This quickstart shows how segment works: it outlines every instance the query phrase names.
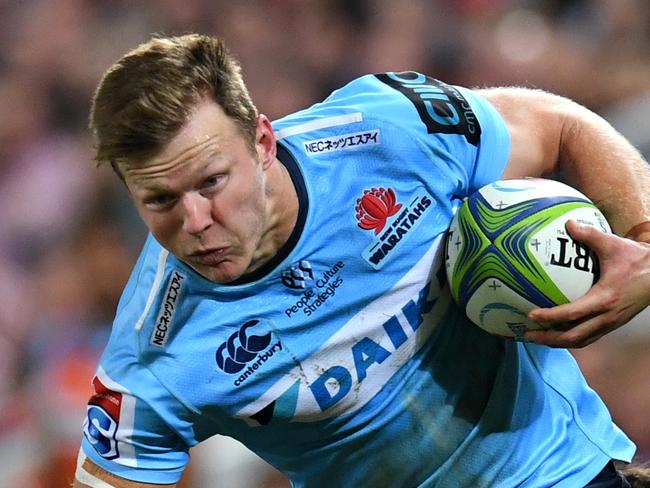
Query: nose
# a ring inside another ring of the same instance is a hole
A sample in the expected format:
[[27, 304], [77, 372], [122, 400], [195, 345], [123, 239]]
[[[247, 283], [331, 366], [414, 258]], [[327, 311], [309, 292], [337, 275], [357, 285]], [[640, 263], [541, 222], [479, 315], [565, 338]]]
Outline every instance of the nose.
[[198, 236], [204, 231], [212, 225], [213, 221], [211, 210], [211, 201], [197, 192], [191, 192], [184, 195], [181, 200], [183, 211], [183, 231], [193, 235]]

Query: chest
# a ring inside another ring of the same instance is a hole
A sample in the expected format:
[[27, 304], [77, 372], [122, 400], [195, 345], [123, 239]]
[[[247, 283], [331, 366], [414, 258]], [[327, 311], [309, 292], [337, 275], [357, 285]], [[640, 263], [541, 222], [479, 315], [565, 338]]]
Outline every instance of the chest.
[[181, 326], [152, 363], [157, 375], [198, 411], [217, 411], [229, 418], [240, 419], [251, 425], [292, 422], [312, 422], [353, 412], [363, 407], [412, 360], [429, 337], [449, 303], [440, 266], [442, 259], [442, 238], [431, 241], [417, 261], [411, 263], [406, 272], [397, 275], [372, 268], [361, 256], [324, 259], [315, 254], [290, 263], [256, 293], [230, 300], [217, 296], [179, 294], [177, 311], [173, 318]]

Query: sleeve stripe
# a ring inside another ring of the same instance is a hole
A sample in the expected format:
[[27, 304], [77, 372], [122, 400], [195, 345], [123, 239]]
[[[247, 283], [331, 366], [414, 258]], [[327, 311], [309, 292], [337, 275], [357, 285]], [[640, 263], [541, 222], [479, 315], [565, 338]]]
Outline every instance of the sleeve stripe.
[[334, 126], [345, 125], [362, 121], [363, 117], [361, 112], [355, 112], [357, 113], [346, 114], [342, 115], [317, 119], [299, 125], [287, 127], [276, 132], [276, 136], [278, 140], [295, 135]]
[[140, 330], [142, 327], [159, 289], [163, 278], [167, 257], [169, 253], [164, 249], [160, 251], [156, 275], [143, 312], [139, 319], [135, 325], [135, 330]]

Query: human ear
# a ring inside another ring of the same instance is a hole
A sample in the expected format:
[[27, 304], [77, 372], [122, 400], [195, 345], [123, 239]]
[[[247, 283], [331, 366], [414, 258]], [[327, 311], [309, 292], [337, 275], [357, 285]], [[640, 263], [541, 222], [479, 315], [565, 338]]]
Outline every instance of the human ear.
[[266, 115], [259, 114], [256, 129], [256, 136], [255, 147], [264, 169], [267, 169], [275, 161], [276, 155], [276, 137], [270, 121]]

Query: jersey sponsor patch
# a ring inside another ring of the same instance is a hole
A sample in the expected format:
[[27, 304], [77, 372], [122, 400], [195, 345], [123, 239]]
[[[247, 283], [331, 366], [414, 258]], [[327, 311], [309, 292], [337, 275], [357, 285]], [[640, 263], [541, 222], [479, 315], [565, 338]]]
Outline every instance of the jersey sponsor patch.
[[224, 372], [231, 375], [236, 375], [233, 382], [234, 386], [240, 386], [276, 353], [282, 351], [282, 343], [278, 340], [274, 342], [271, 325], [265, 320], [261, 321], [253, 318], [244, 324], [223, 343], [217, 349], [215, 355], [217, 366]]
[[282, 283], [287, 287], [296, 290], [300, 290], [306, 288], [308, 282], [312, 281], [314, 277], [313, 270], [310, 262], [306, 260], [302, 260], [297, 263], [293, 264], [282, 272]]
[[[324, 271], [315, 273], [309, 264], [310, 277], [308, 281], [303, 281], [303, 290], [300, 296], [293, 304], [286, 308], [284, 312], [286, 316], [290, 318], [302, 315], [309, 317], [318, 311], [320, 307], [330, 300], [334, 298], [337, 293], [344, 282], [342, 269], [346, 266], [344, 262], [339, 260], [330, 266]], [[303, 260], [297, 265], [305, 268], [307, 261]]]
[[377, 129], [365, 131], [343, 134], [338, 136], [323, 138], [305, 142], [303, 147], [307, 153], [313, 155], [348, 149], [353, 149], [367, 146], [380, 144], [380, 131]]
[[481, 129], [478, 121], [470, 105], [457, 88], [422, 74], [412, 71], [390, 72], [375, 75], [377, 79], [398, 91], [408, 98], [413, 104], [417, 111], [420, 118], [425, 125], [428, 133], [461, 134], [472, 145], [477, 146], [480, 141]]
[[113, 459], [119, 456], [117, 449], [117, 443], [115, 437], [120, 418], [120, 413], [122, 398], [122, 394], [108, 389], [96, 376], [93, 380], [93, 385], [95, 393], [89, 401], [87, 408], [87, 421], [84, 429], [84, 433], [94, 446], [98, 453], [102, 456], [108, 459]]
[[419, 189], [413, 196], [408, 204], [398, 203], [396, 195], [392, 188], [379, 187], [364, 191], [363, 195], [356, 200], [355, 215], [359, 227], [365, 230], [373, 231], [373, 238], [371, 242], [362, 253], [362, 258], [375, 269], [381, 269], [388, 260], [397, 253], [399, 248], [421, 221], [423, 216], [432, 209], [433, 199], [424, 189]]
[[313, 422], [356, 411], [372, 399], [384, 386], [417, 352], [427, 340], [452, 301], [445, 288], [444, 269], [441, 265], [444, 252], [442, 237], [438, 237], [424, 256], [390, 291], [368, 304], [348, 321], [316, 351], [271, 386], [263, 395], [240, 410], [236, 415], [252, 426], [289, 422]]
[[170, 334], [174, 315], [178, 304], [185, 276], [177, 271], [174, 271], [170, 277], [165, 291], [164, 296], [155, 324], [150, 340], [150, 344], [159, 347], [164, 347]]
[[84, 421], [83, 428], [84, 435], [98, 454], [107, 459], [114, 460], [123, 465], [134, 466], [136, 461], [133, 447], [129, 442], [133, 427], [135, 404], [135, 400], [126, 389], [115, 383], [104, 372], [101, 367], [92, 381], [94, 392], [87, 405], [87, 415]]

